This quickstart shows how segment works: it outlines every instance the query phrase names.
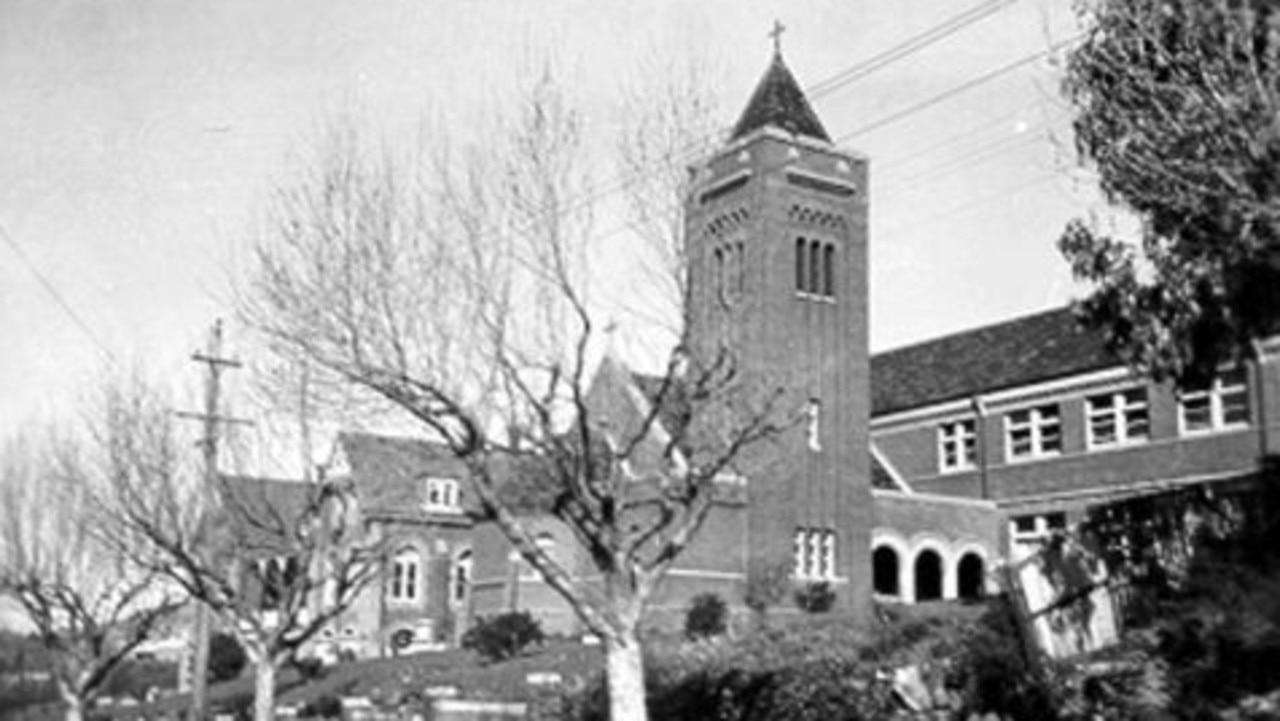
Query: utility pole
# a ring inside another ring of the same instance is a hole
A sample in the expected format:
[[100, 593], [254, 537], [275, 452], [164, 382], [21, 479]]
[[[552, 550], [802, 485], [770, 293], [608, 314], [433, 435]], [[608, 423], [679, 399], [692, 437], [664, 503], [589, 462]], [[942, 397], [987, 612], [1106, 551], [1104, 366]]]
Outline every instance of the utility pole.
[[[201, 413], [177, 412], [178, 417], [203, 422], [203, 433], [198, 445], [202, 448], [204, 480], [208, 487], [213, 488], [219, 483], [218, 458], [219, 429], [224, 424], [249, 424], [248, 421], [220, 415], [221, 374], [224, 370], [241, 368], [241, 362], [222, 357], [222, 323], [219, 319], [212, 326], [206, 350], [192, 354], [192, 360], [206, 365], [204, 409]], [[203, 721], [207, 715], [207, 683], [210, 628], [210, 612], [203, 600], [197, 599], [193, 637], [191, 676], [188, 682], [192, 700], [189, 717], [191, 721]]]

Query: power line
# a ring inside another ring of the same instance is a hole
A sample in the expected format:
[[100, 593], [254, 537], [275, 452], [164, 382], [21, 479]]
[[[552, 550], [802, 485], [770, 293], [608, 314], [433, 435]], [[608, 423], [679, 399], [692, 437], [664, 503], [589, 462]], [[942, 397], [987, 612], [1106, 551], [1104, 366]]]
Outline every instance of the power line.
[[880, 194], [901, 191], [909, 191], [932, 182], [962, 168], [971, 167], [1031, 144], [1042, 139], [1039, 135], [1028, 130], [1025, 134], [1002, 137], [954, 157], [927, 169], [894, 181], [879, 189]]
[[1028, 55], [940, 93], [876, 120], [841, 136], [836, 139], [837, 144], [886, 127], [941, 103], [951, 98], [974, 89], [1051, 55], [1084, 37], [1085, 33], [1078, 33], [1045, 49]]
[[1060, 178], [1057, 172], [1047, 172], [1015, 185], [972, 199], [967, 202], [950, 207], [941, 212], [929, 215], [914, 221], [885, 229], [880, 234], [881, 242], [886, 237], [891, 238], [898, 234], [921, 227], [924, 227], [941, 220], [965, 213], [998, 200], [1010, 198]]
[[[805, 93], [812, 100], [823, 96], [935, 44], [1013, 4], [1016, 0], [987, 0], [982, 3], [960, 13], [869, 58], [860, 61], [806, 88]], [[620, 177], [605, 185], [586, 192], [583, 198], [569, 203], [562, 213], [567, 213], [621, 191], [662, 169], [656, 165], [646, 170], [639, 171], [630, 177]], [[724, 126], [708, 135], [692, 139], [674, 153], [678, 159], [692, 160], [704, 144], [711, 142], [730, 130], [732, 126]]]
[[955, 134], [931, 144], [917, 148], [906, 154], [881, 160], [877, 164], [882, 173], [887, 168], [895, 168], [905, 165], [918, 158], [932, 155], [939, 150], [958, 143], [1018, 117], [1023, 113], [1037, 106], [1042, 105], [1042, 101], [1037, 101], [1023, 105], [1011, 111], [985, 121], [979, 125], [960, 133]]
[[806, 91], [810, 98], [820, 97], [923, 49], [935, 44], [979, 21], [991, 16], [1017, 1], [1015, 0], [987, 0], [987, 2], [969, 9], [858, 64], [810, 86]]
[[37, 280], [57, 305], [113, 365], [119, 367], [120, 363], [118, 358], [92, 329], [90, 325], [78, 314], [55, 285], [35, 264], [4, 227], [0, 223], [0, 236], [28, 270]]

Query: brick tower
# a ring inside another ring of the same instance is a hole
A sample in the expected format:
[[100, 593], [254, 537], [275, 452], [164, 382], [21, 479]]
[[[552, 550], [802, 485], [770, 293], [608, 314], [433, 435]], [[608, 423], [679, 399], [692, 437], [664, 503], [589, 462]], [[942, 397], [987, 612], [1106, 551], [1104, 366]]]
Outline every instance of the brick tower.
[[754, 574], [785, 563], [799, 586], [824, 579], [835, 589], [837, 608], [865, 616], [870, 606], [869, 538], [872, 522], [869, 463], [869, 381], [867, 291], [867, 161], [834, 145], [777, 49], [725, 146], [694, 168], [695, 184], [686, 202], [686, 229], [691, 263], [692, 341], [695, 353], [706, 357], [723, 347], [731, 351], [743, 384], [785, 391], [787, 415], [795, 421], [781, 437], [758, 445], [737, 465], [748, 481], [748, 572]]

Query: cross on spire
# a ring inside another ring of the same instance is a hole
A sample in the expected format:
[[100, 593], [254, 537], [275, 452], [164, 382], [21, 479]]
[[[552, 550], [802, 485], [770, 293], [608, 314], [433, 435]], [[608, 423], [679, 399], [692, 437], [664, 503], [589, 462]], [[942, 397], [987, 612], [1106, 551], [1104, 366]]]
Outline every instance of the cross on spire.
[[772, 30], [768, 34], [773, 40], [775, 55], [781, 55], [781, 35], [785, 32], [786, 28], [780, 21], [775, 19]]

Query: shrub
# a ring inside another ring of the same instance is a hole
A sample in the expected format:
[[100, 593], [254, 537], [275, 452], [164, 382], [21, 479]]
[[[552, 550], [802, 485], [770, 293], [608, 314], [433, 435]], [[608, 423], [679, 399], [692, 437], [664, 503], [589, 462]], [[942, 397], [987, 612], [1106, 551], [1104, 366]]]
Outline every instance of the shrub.
[[326, 694], [315, 698], [309, 702], [300, 709], [299, 715], [304, 718], [338, 719], [342, 717], [342, 706], [341, 701], [336, 695]]
[[234, 679], [242, 672], [248, 661], [247, 654], [233, 635], [225, 633], [216, 633], [211, 636], [209, 644], [208, 673], [210, 680], [215, 683]]
[[489, 618], [479, 618], [476, 622], [464, 635], [461, 640], [462, 647], [473, 650], [483, 658], [491, 662], [497, 662], [516, 656], [529, 646], [543, 642], [545, 637], [540, 625], [534, 617], [526, 611], [518, 611], [505, 613]]
[[798, 606], [803, 610], [809, 613], [824, 613], [829, 611], [834, 605], [836, 597], [835, 592], [827, 581], [810, 582], [796, 591], [795, 599]]
[[726, 631], [727, 625], [728, 609], [724, 600], [714, 593], [704, 593], [694, 597], [685, 617], [684, 632], [689, 639], [694, 640], [709, 638], [721, 635]]
[[1025, 719], [1053, 719], [1059, 717], [1053, 686], [1048, 677], [1027, 657], [1012, 604], [1002, 596], [989, 601], [988, 610], [964, 637], [948, 683], [960, 691], [964, 711], [969, 714], [996, 714], [1002, 718]]

